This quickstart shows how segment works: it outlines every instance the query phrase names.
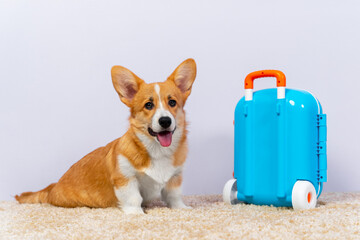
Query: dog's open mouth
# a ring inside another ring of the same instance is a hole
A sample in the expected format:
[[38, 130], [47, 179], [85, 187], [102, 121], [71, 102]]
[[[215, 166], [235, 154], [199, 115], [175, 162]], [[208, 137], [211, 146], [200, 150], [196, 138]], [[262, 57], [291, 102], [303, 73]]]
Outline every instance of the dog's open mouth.
[[154, 132], [151, 128], [148, 128], [148, 131], [151, 136], [157, 137], [157, 140], [160, 142], [161, 146], [166, 147], [170, 146], [172, 142], [172, 136], [175, 130], [171, 132], [172, 131], [162, 131], [158, 133]]

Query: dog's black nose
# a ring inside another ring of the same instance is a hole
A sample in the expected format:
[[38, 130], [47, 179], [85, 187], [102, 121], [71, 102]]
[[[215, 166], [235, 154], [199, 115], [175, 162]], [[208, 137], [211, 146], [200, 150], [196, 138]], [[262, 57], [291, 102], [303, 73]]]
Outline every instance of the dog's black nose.
[[171, 124], [171, 118], [169, 117], [160, 117], [159, 119], [159, 123], [161, 127], [166, 128], [168, 128]]

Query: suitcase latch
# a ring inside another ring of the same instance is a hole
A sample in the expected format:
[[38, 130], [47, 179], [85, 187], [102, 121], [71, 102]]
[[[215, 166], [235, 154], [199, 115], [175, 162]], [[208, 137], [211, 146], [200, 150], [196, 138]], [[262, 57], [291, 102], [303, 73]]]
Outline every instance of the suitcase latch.
[[317, 174], [319, 183], [320, 182], [326, 182], [327, 180], [327, 151], [326, 147], [327, 147], [326, 141], [327, 143], [327, 131], [326, 114], [318, 114], [317, 118], [318, 138], [317, 146], [318, 164], [318, 169]]

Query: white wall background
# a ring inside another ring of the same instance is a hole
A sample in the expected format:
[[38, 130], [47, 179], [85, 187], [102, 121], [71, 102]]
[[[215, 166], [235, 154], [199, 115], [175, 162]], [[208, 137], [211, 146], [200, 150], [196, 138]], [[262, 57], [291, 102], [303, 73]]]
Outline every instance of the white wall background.
[[[114, 65], [124, 65], [148, 82], [163, 81], [181, 61], [192, 56], [198, 63], [198, 75], [186, 107], [190, 124], [190, 152], [186, 166], [184, 188], [185, 194], [205, 194], [220, 193], [224, 184], [232, 176], [233, 156], [233, 113], [236, 103], [243, 95], [243, 79], [250, 71], [273, 68], [284, 71], [288, 80], [288, 87], [310, 90], [319, 98], [328, 116], [328, 182], [325, 186], [325, 191], [360, 191], [359, 107], [360, 31], [360, 4], [356, 1], [128, 1], [17, 1], [7, 0], [0, 3], [0, 200], [6, 200], [23, 191], [38, 190], [59, 179], [66, 170], [88, 152], [121, 136], [127, 129], [128, 110], [119, 100], [110, 80], [110, 68]], [[256, 83], [257, 88], [274, 86], [274, 81], [264, 80]]]

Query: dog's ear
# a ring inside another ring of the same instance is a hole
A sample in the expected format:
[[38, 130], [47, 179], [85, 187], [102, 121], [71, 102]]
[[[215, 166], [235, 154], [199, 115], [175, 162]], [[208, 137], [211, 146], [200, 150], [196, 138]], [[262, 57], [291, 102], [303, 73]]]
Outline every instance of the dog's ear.
[[168, 78], [167, 81], [174, 81], [175, 84], [181, 91], [183, 93], [184, 101], [184, 103], [189, 95], [190, 95], [193, 83], [195, 79], [196, 75], [196, 64], [194, 60], [190, 58], [182, 62], [174, 71]]
[[128, 69], [121, 66], [113, 66], [111, 70], [112, 81], [115, 89], [119, 95], [120, 98], [122, 102], [126, 104], [127, 106], [131, 107], [131, 103], [135, 95], [138, 91], [140, 86], [144, 81], [138, 77]]

